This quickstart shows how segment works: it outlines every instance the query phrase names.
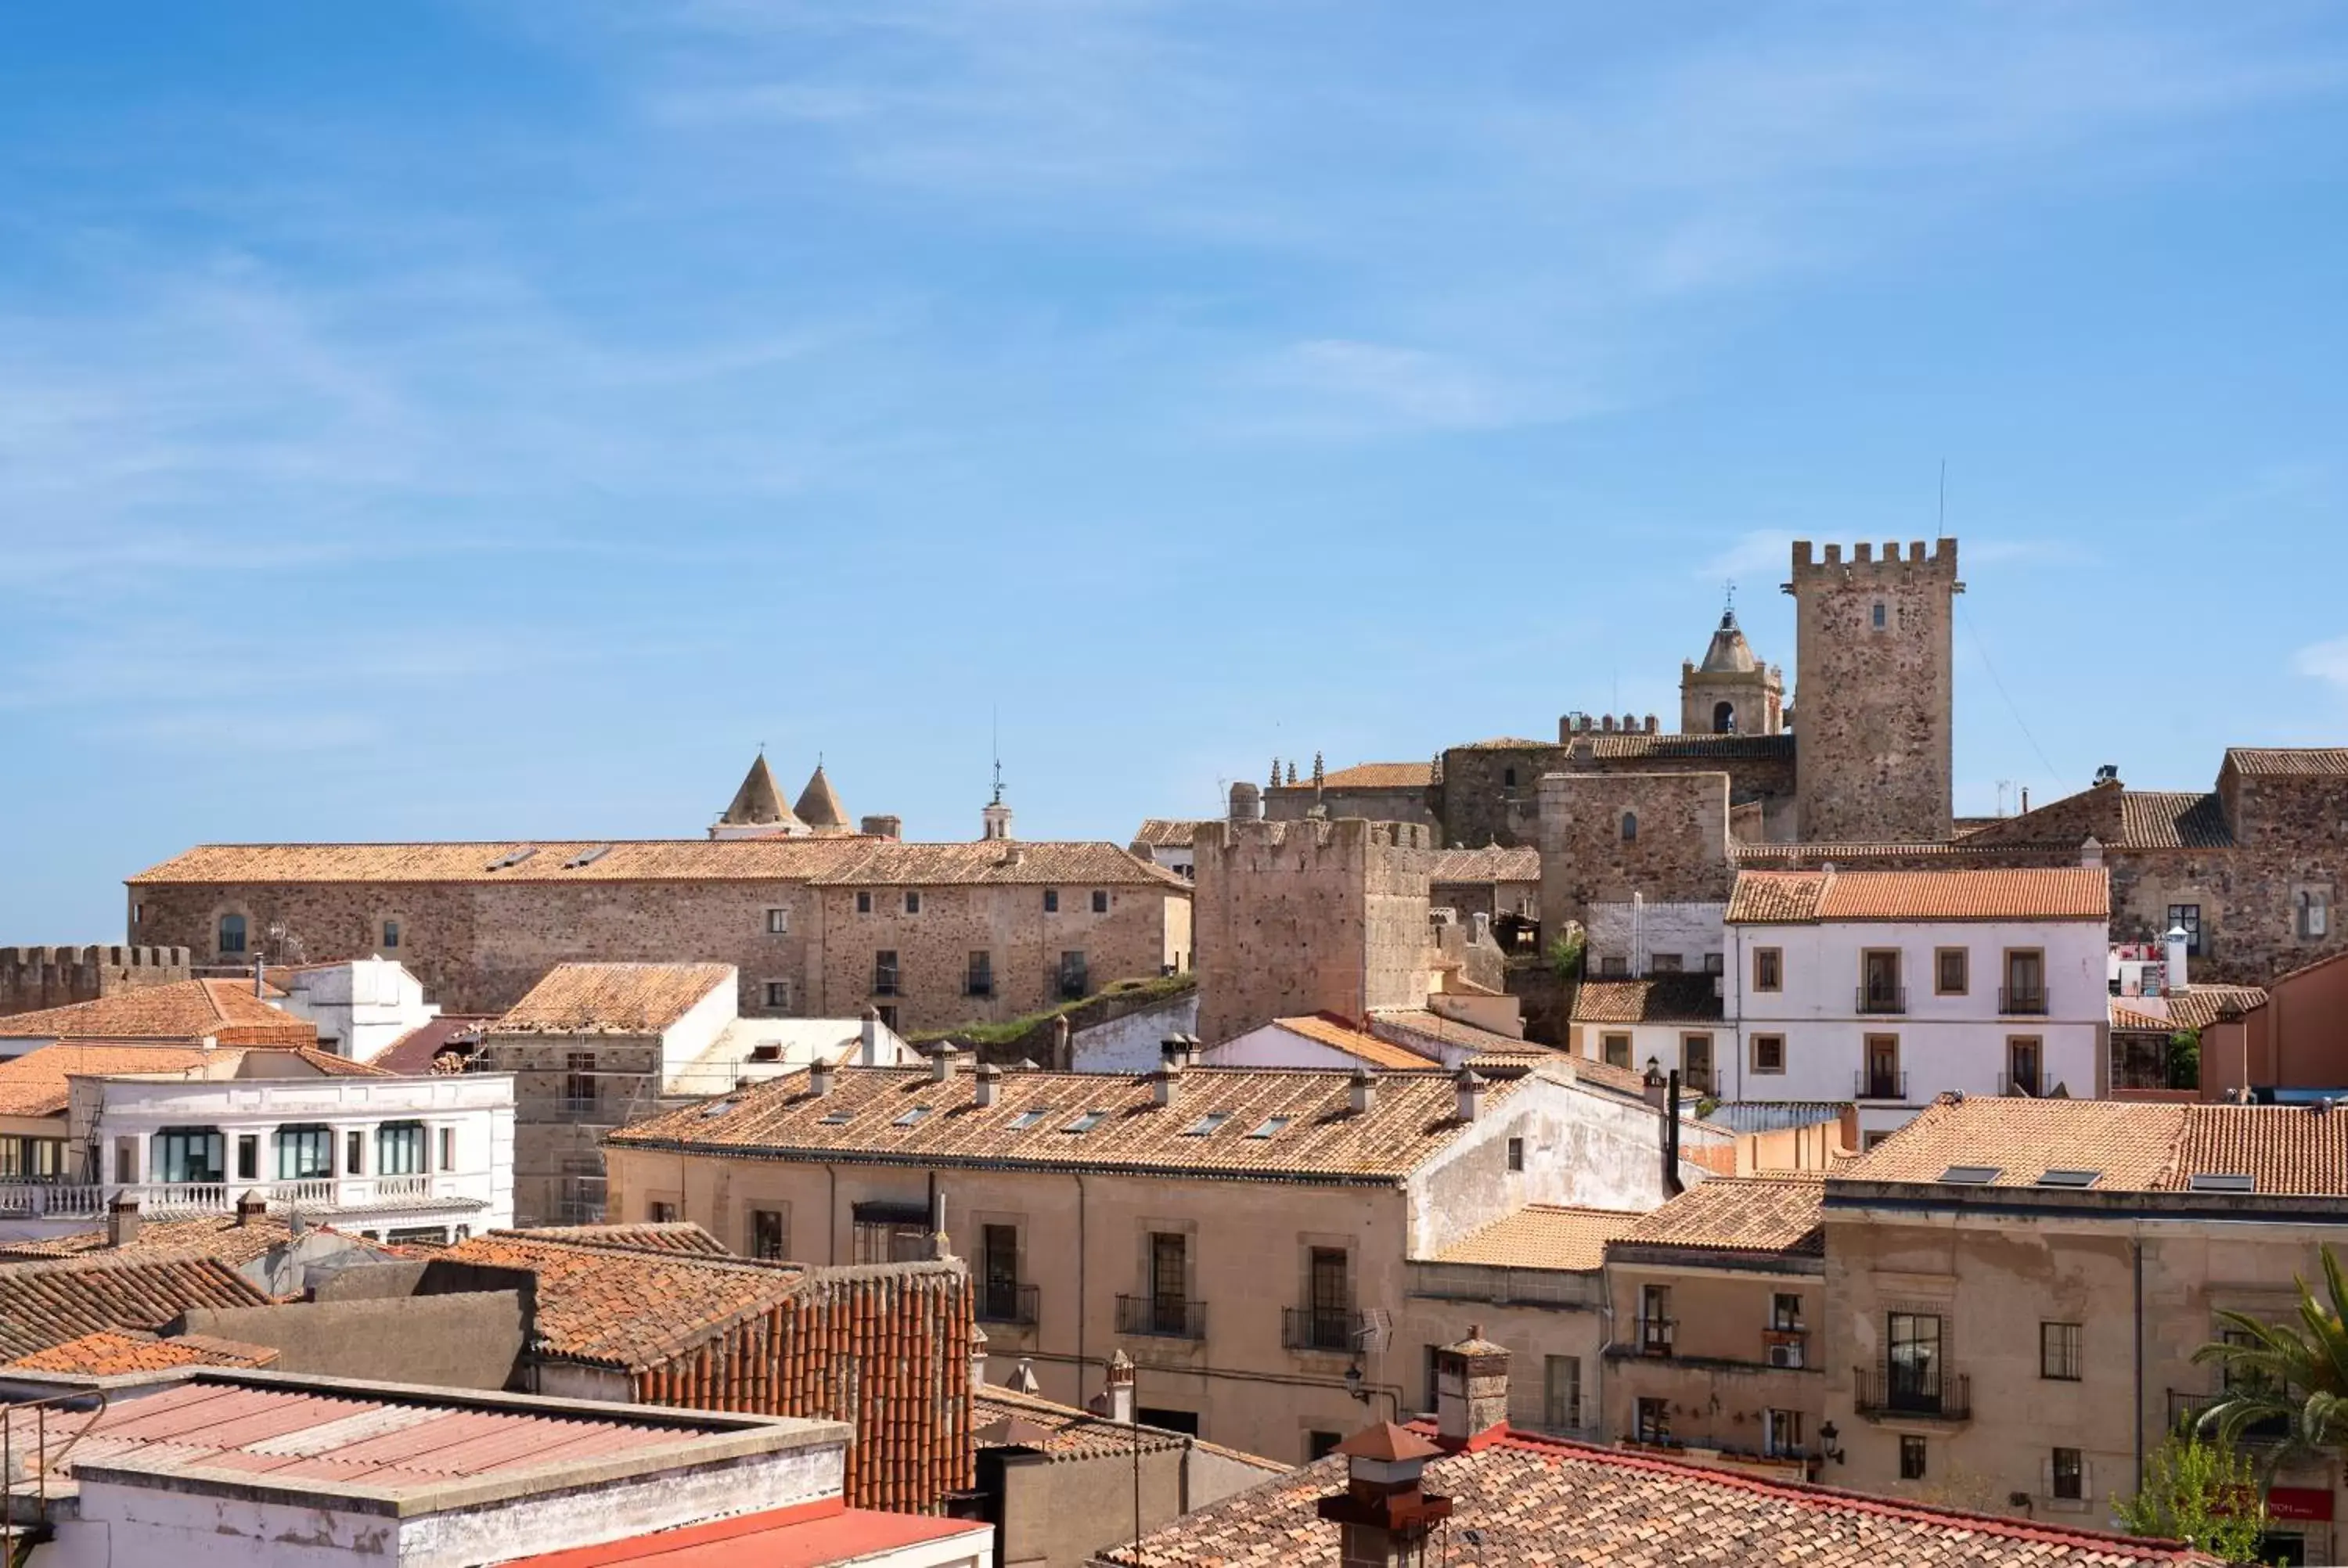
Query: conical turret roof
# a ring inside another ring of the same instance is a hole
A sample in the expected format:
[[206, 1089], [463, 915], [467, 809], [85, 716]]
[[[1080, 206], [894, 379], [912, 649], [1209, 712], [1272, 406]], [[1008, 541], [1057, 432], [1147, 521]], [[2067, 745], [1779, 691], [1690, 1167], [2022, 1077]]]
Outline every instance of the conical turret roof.
[[1715, 632], [1699, 669], [1704, 673], [1749, 673], [1758, 669], [1758, 663], [1731, 610], [1724, 612], [1719, 628]]
[[755, 760], [724, 815], [719, 819], [722, 825], [797, 825], [797, 819], [783, 804], [778, 789], [762, 752]]
[[850, 826], [844, 806], [829, 783], [820, 762], [796, 803], [796, 814], [809, 828], [819, 833], [827, 831], [844, 832]]

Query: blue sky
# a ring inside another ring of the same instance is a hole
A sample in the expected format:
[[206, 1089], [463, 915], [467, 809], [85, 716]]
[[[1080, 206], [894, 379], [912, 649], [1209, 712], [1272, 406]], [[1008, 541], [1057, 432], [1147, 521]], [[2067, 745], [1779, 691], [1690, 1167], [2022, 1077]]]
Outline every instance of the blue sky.
[[1124, 839], [1143, 815], [1210, 812], [1222, 782], [1320, 749], [1333, 766], [1553, 728], [1569, 708], [1672, 712], [1680, 660], [1700, 652], [1728, 579], [1762, 655], [1792, 665], [1786, 541], [1931, 537], [1941, 462], [1970, 587], [1958, 629], [1958, 806], [1994, 810], [2003, 780], [2050, 799], [2109, 761], [2142, 787], [2203, 787], [2227, 743], [2331, 743], [2347, 736], [2348, 15], [2328, 5], [1519, 5], [558, 0], [367, 5], [22, 3], [0, 8], [0, 942], [120, 938], [120, 877], [199, 840], [695, 834], [723, 804], [761, 741], [793, 789], [821, 752], [851, 812], [898, 811], [916, 836], [975, 836], [994, 712], [1023, 834]]

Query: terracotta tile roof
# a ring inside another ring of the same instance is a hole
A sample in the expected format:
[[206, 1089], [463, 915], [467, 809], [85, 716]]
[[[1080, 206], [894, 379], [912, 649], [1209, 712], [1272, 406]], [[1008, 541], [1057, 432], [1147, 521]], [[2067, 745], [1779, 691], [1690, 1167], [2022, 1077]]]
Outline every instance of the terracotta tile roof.
[[1159, 847], [1190, 847], [1202, 819], [1165, 819], [1152, 818], [1144, 820], [1133, 841]]
[[193, 1041], [209, 1036], [221, 1044], [315, 1044], [315, 1026], [253, 996], [251, 979], [195, 979], [138, 989], [97, 1000], [0, 1018], [0, 1038], [68, 1037], [126, 1040], [144, 1038]]
[[1274, 1024], [1284, 1030], [1343, 1052], [1370, 1067], [1397, 1070], [1435, 1070], [1439, 1064], [1420, 1053], [1323, 1016], [1306, 1015], [1275, 1019]]
[[[1962, 841], [1856, 843], [1759, 843], [1735, 841], [1727, 846], [1731, 863], [1760, 868], [1799, 870], [1870, 860], [1931, 860], [1962, 865], [1965, 861], [2011, 854], [2011, 845], [1978, 843], [1971, 836]], [[2064, 846], [2065, 855], [2076, 855], [2076, 845]]]
[[2230, 748], [2225, 753], [2224, 765], [2242, 774], [2275, 776], [2348, 775], [2348, 748]]
[[2236, 1018], [2266, 1002], [2270, 993], [2262, 987], [2194, 984], [2159, 998], [2111, 998], [2110, 1023], [2116, 1029], [2171, 1033], [2185, 1030], [2199, 1030], [2223, 1020]]
[[2130, 849], [2173, 848], [2225, 848], [2233, 845], [2233, 835], [2225, 816], [2221, 797], [2212, 793], [2151, 792], [2127, 790], [2121, 796], [2121, 831], [2109, 847]]
[[120, 1256], [108, 1255], [14, 1263], [0, 1266], [0, 1358], [14, 1359], [108, 1327], [152, 1329], [170, 1321], [190, 1307], [235, 1307], [266, 1305], [272, 1298], [221, 1261], [197, 1256]]
[[717, 1238], [695, 1222], [681, 1221], [535, 1227], [520, 1234], [528, 1239], [565, 1243], [577, 1245], [613, 1247], [660, 1254], [684, 1254], [735, 1259], [735, 1255]]
[[1791, 733], [1730, 735], [1710, 734], [1651, 734], [1595, 732], [1591, 733], [1591, 756], [1603, 760], [1645, 760], [1704, 759], [1756, 761], [1793, 759], [1795, 753], [1794, 737]]
[[1477, 741], [1453, 749], [1464, 751], [1494, 750], [1544, 750], [1556, 749], [1552, 742], [1519, 737], [1503, 736]]
[[1432, 1055], [1435, 1048], [1445, 1045], [1474, 1050], [1475, 1060], [1509, 1058], [1521, 1066], [1568, 1054], [1538, 1042], [1488, 1030], [1425, 1009], [1385, 1009], [1373, 1010], [1367, 1021], [1372, 1032], [1395, 1044], [1410, 1047], [1414, 1041], [1424, 1042], [1423, 1056]]
[[289, 1240], [291, 1232], [284, 1217], [263, 1215], [242, 1225], [233, 1214], [180, 1220], [147, 1220], [126, 1246], [110, 1247], [107, 1231], [98, 1229], [45, 1238], [30, 1238], [0, 1244], [0, 1260], [102, 1255], [116, 1258], [187, 1255], [209, 1257], [238, 1268]]
[[1626, 1235], [1642, 1216], [1637, 1213], [1566, 1206], [1529, 1205], [1484, 1226], [1435, 1255], [1429, 1262], [1530, 1269], [1584, 1271], [1598, 1269], [1604, 1262], [1605, 1243]]
[[1438, 885], [1507, 882], [1538, 883], [1540, 876], [1539, 850], [1529, 846], [1508, 847], [1494, 845], [1478, 849], [1454, 849], [1439, 852], [1429, 872], [1431, 884]]
[[654, 840], [531, 840], [364, 844], [201, 845], [127, 880], [130, 886], [175, 884], [247, 885], [355, 882], [366, 883], [688, 881], [735, 880], [778, 882], [802, 880], [817, 872], [854, 858], [877, 840], [850, 836]]
[[2348, 1197], [2348, 1112], [2298, 1106], [2171, 1104], [1972, 1097], [1960, 1102], [1944, 1096], [1891, 1138], [1836, 1173], [1838, 1179], [1937, 1184], [1952, 1166], [1976, 1166], [1998, 1171], [1987, 1186], [2034, 1186], [2047, 1169], [2096, 1170], [2096, 1192], [2189, 1192], [2195, 1176], [2249, 1176], [2257, 1194]]
[[1570, 1021], [1576, 1023], [1626, 1025], [1676, 1022], [1718, 1022], [1723, 1017], [1723, 1000], [1714, 989], [1717, 977], [1695, 971], [1619, 979], [1586, 979], [1577, 987]]
[[485, 1029], [487, 1034], [658, 1034], [671, 1027], [714, 990], [736, 984], [736, 972], [732, 966], [708, 963], [632, 963], [570, 962], [557, 964], [510, 1010]]
[[[1799, 1563], [1807, 1568], [2141, 1568], [2161, 1563], [2216, 1568], [2215, 1561], [2180, 1545], [1755, 1478], [1700, 1466], [1511, 1431], [1492, 1445], [1430, 1460], [1424, 1471], [1425, 1491], [1451, 1500], [1450, 1539], [1471, 1528], [1481, 1536], [1472, 1556], [1480, 1568], [1562, 1568], [1568, 1564], [1605, 1564], [1612, 1568], [1675, 1568], [1696, 1564]], [[1347, 1460], [1336, 1455], [1199, 1511], [1137, 1542], [1106, 1550], [1096, 1561], [1135, 1568], [1231, 1568], [1241, 1564], [1304, 1568], [1339, 1568], [1340, 1527], [1317, 1518], [1317, 1502], [1346, 1489]], [[1424, 1438], [1434, 1430], [1423, 1421], [1410, 1429]]]
[[43, 1117], [62, 1114], [69, 1103], [68, 1076], [135, 1072], [200, 1071], [213, 1064], [220, 1053], [191, 1047], [146, 1044], [110, 1045], [60, 1042], [44, 1046], [0, 1064], [0, 1115]]
[[[1138, 1430], [1140, 1452], [1148, 1453], [1189, 1447], [1253, 1466], [1271, 1475], [1285, 1474], [1292, 1468], [1289, 1464], [1216, 1445], [1167, 1429], [1114, 1421], [1082, 1409], [1021, 1393], [1001, 1385], [988, 1385], [973, 1390], [973, 1423], [979, 1447], [1033, 1446], [1051, 1460], [1128, 1457], [1135, 1451]], [[1018, 1423], [1005, 1433], [998, 1423]]]
[[275, 1348], [249, 1345], [198, 1334], [162, 1340], [149, 1333], [104, 1329], [77, 1337], [7, 1363], [11, 1369], [63, 1373], [97, 1377], [166, 1369], [194, 1364], [263, 1368], [274, 1364], [280, 1355]]
[[743, 1318], [771, 1307], [790, 1295], [802, 1278], [798, 1269], [683, 1250], [657, 1252], [637, 1247], [545, 1240], [534, 1232], [503, 1231], [470, 1238], [438, 1255], [453, 1261], [530, 1269], [538, 1276], [537, 1326], [549, 1353], [564, 1359], [632, 1371], [645, 1370]]
[[808, 877], [810, 886], [1140, 886], [1188, 892], [1191, 885], [1174, 873], [1134, 856], [1123, 846], [1097, 842], [979, 841], [965, 843], [911, 844], [881, 842], [835, 866]]
[[372, 1064], [393, 1073], [414, 1076], [433, 1071], [435, 1060], [443, 1053], [464, 1045], [477, 1045], [479, 1030], [495, 1021], [494, 1015], [439, 1015], [399, 1038], [373, 1056]]
[[1725, 918], [1732, 923], [1866, 921], [2039, 920], [2109, 920], [2109, 877], [2102, 868], [2049, 868], [1869, 872], [1740, 872]]
[[1749, 1177], [1716, 1177], [1704, 1181], [1641, 1218], [1620, 1240], [1624, 1245], [1643, 1248], [1669, 1247], [1823, 1257], [1824, 1245], [1820, 1217], [1825, 1185], [1823, 1176], [1789, 1174]]
[[[1455, 1086], [1444, 1073], [1395, 1073], [1380, 1079], [1370, 1112], [1351, 1112], [1348, 1076], [1343, 1071], [1198, 1068], [1182, 1073], [1173, 1106], [1158, 1107], [1148, 1077], [1027, 1071], [1003, 1074], [994, 1106], [976, 1106], [968, 1073], [939, 1085], [926, 1069], [842, 1068], [827, 1097], [814, 1096], [804, 1071], [626, 1127], [606, 1139], [611, 1147], [665, 1148], [757, 1157], [1046, 1169], [1105, 1168], [1269, 1181], [1394, 1183], [1406, 1176], [1458, 1135]], [[1487, 1107], [1514, 1091], [1520, 1081], [1495, 1080], [1485, 1089]], [[1208, 1132], [1189, 1132], [1212, 1112], [1226, 1118]], [[1082, 1132], [1072, 1131], [1091, 1112], [1100, 1116]]]
[[[1426, 787], [1434, 781], [1432, 762], [1401, 762], [1366, 763], [1324, 773], [1321, 786], [1327, 788], [1395, 789]], [[1281, 784], [1278, 789], [1311, 793], [1314, 786], [1309, 779], [1292, 784]]]

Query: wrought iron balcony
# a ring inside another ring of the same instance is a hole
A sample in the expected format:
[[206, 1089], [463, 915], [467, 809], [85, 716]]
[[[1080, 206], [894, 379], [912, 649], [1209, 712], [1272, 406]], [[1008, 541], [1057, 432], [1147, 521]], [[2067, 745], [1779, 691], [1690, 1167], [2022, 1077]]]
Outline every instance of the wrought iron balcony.
[[1671, 1357], [1673, 1353], [1677, 1318], [1642, 1317], [1636, 1320], [1636, 1342], [1640, 1355], [1654, 1357]]
[[1854, 1368], [1855, 1394], [1854, 1408], [1860, 1416], [1906, 1418], [1962, 1421], [1970, 1419], [1970, 1380], [1968, 1375], [1941, 1372], [1919, 1377], [1912, 1369], [1880, 1365]]
[[1117, 1332], [1128, 1335], [1197, 1340], [1205, 1337], [1206, 1304], [1175, 1296], [1119, 1295], [1117, 1298]]
[[976, 1301], [976, 1317], [980, 1322], [1031, 1327], [1037, 1322], [1039, 1294], [1038, 1286], [999, 1280], [981, 1281]]
[[2000, 991], [2000, 1014], [2009, 1016], [2044, 1016], [2049, 1012], [2048, 994], [2044, 985], [2002, 988]]
[[1885, 984], [1862, 984], [1856, 990], [1855, 1011], [1861, 1015], [1900, 1015], [1908, 1012], [1906, 989], [1904, 986]]
[[1883, 1071], [1862, 1069], [1854, 1072], [1854, 1099], [1905, 1102], [1907, 1096], [1907, 1074], [1903, 1071]]
[[1360, 1345], [1365, 1320], [1362, 1314], [1350, 1310], [1307, 1307], [1283, 1308], [1283, 1347], [1290, 1349], [1350, 1352]]
[[893, 970], [883, 970], [875, 972], [870, 993], [875, 996], [896, 997], [904, 994], [898, 973]]

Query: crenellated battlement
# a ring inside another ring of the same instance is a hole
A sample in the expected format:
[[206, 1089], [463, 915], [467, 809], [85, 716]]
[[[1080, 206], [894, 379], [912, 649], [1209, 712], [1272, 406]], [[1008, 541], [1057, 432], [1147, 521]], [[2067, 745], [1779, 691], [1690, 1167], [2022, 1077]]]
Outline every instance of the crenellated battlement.
[[93, 944], [0, 947], [0, 1016], [98, 999], [144, 987], [178, 982], [191, 978], [190, 949], [183, 947]]
[[1796, 540], [1792, 547], [1792, 580], [1783, 586], [1790, 593], [1804, 580], [1898, 580], [1921, 575], [1941, 576], [1954, 581], [1958, 571], [1958, 543], [1953, 538], [1941, 538], [1928, 548], [1923, 540], [1910, 541], [1903, 549], [1897, 541], [1885, 542], [1879, 548], [1866, 541], [1852, 545], [1847, 559], [1842, 544], [1826, 544], [1821, 554], [1810, 540]]
[[1308, 871], [1343, 866], [1357, 860], [1366, 849], [1433, 850], [1438, 846], [1434, 830], [1423, 825], [1371, 821], [1361, 818], [1272, 820], [1260, 817], [1202, 823], [1195, 829], [1192, 845], [1194, 862], [1210, 854], [1230, 855], [1275, 849], [1285, 865], [1277, 867]]

